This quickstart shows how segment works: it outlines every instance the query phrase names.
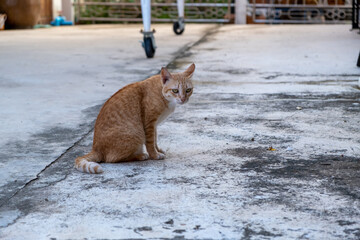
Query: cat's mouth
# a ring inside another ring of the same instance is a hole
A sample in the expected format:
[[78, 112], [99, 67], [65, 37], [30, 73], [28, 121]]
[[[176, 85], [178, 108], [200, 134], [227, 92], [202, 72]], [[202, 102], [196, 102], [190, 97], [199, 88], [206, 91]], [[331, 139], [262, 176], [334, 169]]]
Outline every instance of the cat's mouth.
[[178, 103], [176, 104], [182, 105], [186, 103], [187, 101], [188, 100], [183, 101], [179, 100], [175, 101]]

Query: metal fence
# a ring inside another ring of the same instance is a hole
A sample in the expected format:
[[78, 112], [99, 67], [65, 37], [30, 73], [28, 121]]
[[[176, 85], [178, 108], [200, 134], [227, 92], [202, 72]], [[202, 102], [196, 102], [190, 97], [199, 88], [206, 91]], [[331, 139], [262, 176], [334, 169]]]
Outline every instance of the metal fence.
[[249, 0], [247, 8], [248, 14], [250, 16], [250, 21], [257, 23], [335, 23], [352, 22], [352, 5], [351, 0]]
[[[74, 3], [77, 22], [89, 22], [93, 23], [102, 22], [138, 22], [142, 21], [141, 14], [141, 5], [140, 0], [78, 0]], [[231, 10], [234, 6], [231, 0], [185, 0], [185, 10], [186, 22], [213, 22], [224, 23], [233, 21]], [[178, 17], [176, 0], [153, 0], [151, 4], [152, 12], [152, 22], [169, 22], [176, 21]]]

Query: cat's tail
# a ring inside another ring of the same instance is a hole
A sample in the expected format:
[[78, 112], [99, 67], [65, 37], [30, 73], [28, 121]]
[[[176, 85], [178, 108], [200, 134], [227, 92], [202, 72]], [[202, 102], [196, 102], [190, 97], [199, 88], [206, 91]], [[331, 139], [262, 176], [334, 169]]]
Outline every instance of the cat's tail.
[[95, 163], [99, 161], [98, 155], [94, 152], [93, 151], [88, 154], [77, 158], [76, 157], [75, 164], [75, 168], [80, 171], [82, 172], [89, 173], [102, 173], [103, 171], [102, 167], [97, 163]]

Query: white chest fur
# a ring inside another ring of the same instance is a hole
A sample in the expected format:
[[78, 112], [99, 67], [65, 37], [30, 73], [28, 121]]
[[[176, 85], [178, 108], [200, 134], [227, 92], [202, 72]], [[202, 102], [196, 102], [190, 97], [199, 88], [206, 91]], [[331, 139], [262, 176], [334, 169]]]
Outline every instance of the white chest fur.
[[174, 112], [176, 106], [176, 102], [175, 101], [171, 101], [170, 103], [169, 101], [168, 107], [160, 116], [157, 122], [157, 125], [161, 124], [170, 114]]

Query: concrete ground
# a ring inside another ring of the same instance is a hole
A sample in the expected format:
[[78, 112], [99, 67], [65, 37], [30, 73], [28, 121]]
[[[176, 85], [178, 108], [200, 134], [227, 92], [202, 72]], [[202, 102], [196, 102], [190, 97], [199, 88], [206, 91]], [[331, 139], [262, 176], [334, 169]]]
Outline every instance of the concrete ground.
[[[158, 48], [154, 59], [146, 59], [140, 44], [140, 25], [97, 25], [0, 32], [0, 207], [0, 239], [160, 239], [360, 239], [360, 69], [355, 66], [360, 48], [360, 36], [347, 25], [250, 25], [246, 26], [224, 25], [187, 25], [183, 36], [172, 34], [171, 25], [154, 25]], [[197, 67], [194, 77], [195, 89], [189, 103], [176, 109], [174, 114], [159, 128], [159, 145], [168, 152], [165, 161], [130, 162], [118, 164], [102, 164], [105, 173], [98, 175], [84, 174], [73, 169], [74, 158], [91, 150], [94, 121], [101, 106], [115, 91], [129, 83], [142, 80], [158, 72], [162, 66], [167, 66], [173, 71], [183, 71], [193, 61]]]

